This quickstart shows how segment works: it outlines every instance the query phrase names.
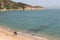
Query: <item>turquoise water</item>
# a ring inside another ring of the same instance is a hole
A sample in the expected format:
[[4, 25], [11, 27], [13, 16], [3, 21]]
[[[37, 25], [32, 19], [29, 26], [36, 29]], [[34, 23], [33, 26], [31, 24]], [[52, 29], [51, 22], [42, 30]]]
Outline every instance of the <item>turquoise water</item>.
[[29, 32], [40, 33], [44, 33], [48, 35], [51, 35], [56, 36], [54, 35], [59, 36], [60, 36], [60, 9], [49, 9], [45, 10], [33, 10], [35, 11], [31, 10], [30, 11], [24, 10], [16, 10], [12, 11], [0, 12], [0, 25], [4, 25], [10, 27], [11, 28], [15, 28], [19, 30], [23, 30]]

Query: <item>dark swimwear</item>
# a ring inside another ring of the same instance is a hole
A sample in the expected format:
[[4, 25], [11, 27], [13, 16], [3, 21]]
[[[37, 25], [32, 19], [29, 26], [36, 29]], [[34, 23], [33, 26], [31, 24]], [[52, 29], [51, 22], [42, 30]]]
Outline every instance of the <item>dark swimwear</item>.
[[14, 35], [17, 35], [17, 32], [15, 30]]

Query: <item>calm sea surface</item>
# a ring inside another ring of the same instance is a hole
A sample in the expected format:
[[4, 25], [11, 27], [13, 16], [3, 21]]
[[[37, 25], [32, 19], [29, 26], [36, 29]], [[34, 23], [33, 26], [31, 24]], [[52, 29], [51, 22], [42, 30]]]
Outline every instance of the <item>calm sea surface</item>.
[[10, 28], [14, 28], [19, 30], [23, 30], [29, 32], [39, 33], [43, 33], [48, 35], [59, 36], [60, 38], [60, 9], [49, 9], [45, 10], [33, 10], [35, 11], [31, 10], [32, 11], [22, 10], [20, 11], [16, 10], [12, 11], [0, 12], [0, 25], [4, 25], [10, 27]]

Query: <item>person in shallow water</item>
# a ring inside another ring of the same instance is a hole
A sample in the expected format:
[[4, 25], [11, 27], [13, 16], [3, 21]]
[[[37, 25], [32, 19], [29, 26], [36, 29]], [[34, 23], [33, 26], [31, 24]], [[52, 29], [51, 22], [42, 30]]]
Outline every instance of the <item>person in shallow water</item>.
[[17, 31], [16, 32], [15, 30], [14, 35], [17, 35]]

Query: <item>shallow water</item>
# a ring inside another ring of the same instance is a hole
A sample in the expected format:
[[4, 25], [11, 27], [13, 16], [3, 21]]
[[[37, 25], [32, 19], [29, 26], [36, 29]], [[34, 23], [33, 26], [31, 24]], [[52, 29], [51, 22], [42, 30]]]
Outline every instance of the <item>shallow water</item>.
[[0, 12], [0, 25], [8, 26], [8, 27], [13, 29], [14, 28], [19, 30], [23, 30], [28, 32], [31, 33], [31, 32], [36, 33], [42, 33], [48, 35], [52, 36], [51, 35], [53, 36], [60, 37], [60, 9], [48, 9], [46, 10], [29, 10], [31, 11], [23, 10], [16, 10], [12, 11]]

